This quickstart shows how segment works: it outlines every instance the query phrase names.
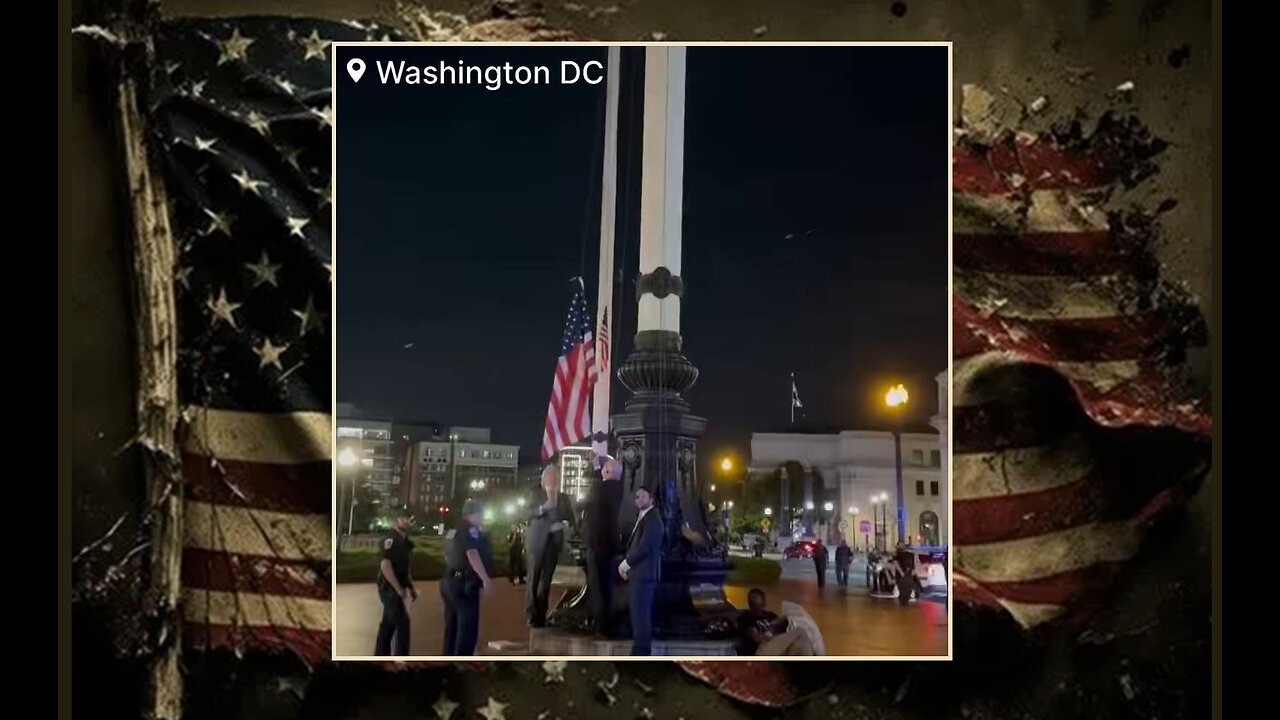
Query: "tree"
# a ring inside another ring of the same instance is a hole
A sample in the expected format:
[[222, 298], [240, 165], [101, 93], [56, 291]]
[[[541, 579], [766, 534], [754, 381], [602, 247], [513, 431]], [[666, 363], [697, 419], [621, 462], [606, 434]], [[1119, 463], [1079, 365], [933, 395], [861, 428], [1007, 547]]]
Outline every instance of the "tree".
[[368, 483], [363, 481], [357, 481], [355, 493], [356, 502], [353, 509], [349, 508], [352, 533], [359, 533], [368, 532], [372, 527], [375, 520], [382, 516], [384, 512], [391, 509], [383, 507], [378, 497]]

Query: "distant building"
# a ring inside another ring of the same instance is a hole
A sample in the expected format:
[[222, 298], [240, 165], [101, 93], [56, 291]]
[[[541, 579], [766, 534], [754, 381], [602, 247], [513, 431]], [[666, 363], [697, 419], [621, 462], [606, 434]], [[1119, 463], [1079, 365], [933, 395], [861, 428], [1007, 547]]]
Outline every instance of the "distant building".
[[452, 504], [468, 497], [489, 498], [515, 494], [519, 464], [519, 446], [492, 443], [488, 428], [452, 427], [442, 436], [416, 443], [409, 459], [414, 469], [407, 495], [410, 506], [430, 514], [449, 512]]
[[590, 473], [594, 456], [593, 450], [590, 444], [580, 444], [563, 448], [558, 455], [557, 464], [559, 469], [561, 490], [577, 501], [584, 500], [592, 479]]
[[[870, 544], [892, 547], [897, 537], [894, 435], [889, 431], [845, 431], [834, 433], [758, 433], [752, 434], [750, 476], [757, 481], [774, 477], [801, 476], [803, 489], [799, 497], [790, 497], [790, 482], [781, 482], [775, 513], [798, 512], [803, 526], [821, 534], [828, 543], [838, 541], [843, 521], [845, 537], [861, 546]], [[908, 427], [901, 438], [906, 537], [910, 543], [947, 544], [949, 503], [947, 443], [947, 373], [937, 375], [939, 412], [930, 422], [933, 431], [914, 432]], [[787, 530], [779, 521], [779, 530]]]
[[402, 505], [413, 508], [415, 512], [421, 512], [422, 505], [414, 500], [414, 490], [420, 483], [417, 473], [419, 468], [418, 449], [419, 443], [442, 439], [446, 436], [447, 428], [437, 423], [427, 421], [413, 422], [392, 421], [393, 452], [396, 482], [399, 488], [399, 500]]
[[337, 437], [336, 453], [340, 483], [345, 477], [353, 477], [367, 486], [375, 498], [374, 502], [381, 505], [392, 505], [398, 502], [400, 495], [395, 473], [392, 437], [392, 422], [385, 420], [353, 419], [339, 416], [336, 433]]

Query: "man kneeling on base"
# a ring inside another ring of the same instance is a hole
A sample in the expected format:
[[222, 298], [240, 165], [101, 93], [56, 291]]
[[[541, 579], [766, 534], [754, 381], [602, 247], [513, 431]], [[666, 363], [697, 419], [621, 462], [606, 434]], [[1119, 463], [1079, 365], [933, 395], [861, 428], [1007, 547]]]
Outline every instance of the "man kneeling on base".
[[816, 654], [812, 643], [805, 632], [797, 628], [790, 628], [788, 619], [767, 610], [765, 593], [759, 589], [751, 589], [748, 594], [748, 609], [740, 613], [738, 621], [738, 628], [746, 653], [761, 656], [812, 656]]

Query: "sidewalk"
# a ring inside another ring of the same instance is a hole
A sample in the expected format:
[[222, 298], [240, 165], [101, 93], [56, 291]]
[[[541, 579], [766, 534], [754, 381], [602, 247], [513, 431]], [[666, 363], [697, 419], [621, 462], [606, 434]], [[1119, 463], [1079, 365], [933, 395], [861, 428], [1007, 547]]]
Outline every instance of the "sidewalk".
[[[776, 585], [761, 587], [767, 594], [769, 608], [777, 611], [783, 600], [800, 603], [819, 625], [829, 656], [947, 655], [948, 626], [947, 605], [930, 602], [917, 602], [902, 608], [896, 602], [870, 599], [863, 587], [838, 588], [831, 581], [820, 594], [813, 580], [783, 580]], [[338, 656], [365, 656], [372, 653], [382, 609], [374, 584], [338, 584], [335, 599], [334, 648]], [[491, 595], [482, 601], [479, 654], [486, 654], [489, 641], [528, 642], [528, 631], [524, 622], [524, 586], [511, 586], [506, 580], [498, 580]], [[443, 641], [443, 605], [436, 582], [419, 583], [420, 598], [412, 608], [411, 652], [415, 655], [439, 655]], [[726, 591], [729, 601], [738, 607], [746, 607], [747, 586], [727, 586]], [[564, 589], [552, 589], [553, 607]]]

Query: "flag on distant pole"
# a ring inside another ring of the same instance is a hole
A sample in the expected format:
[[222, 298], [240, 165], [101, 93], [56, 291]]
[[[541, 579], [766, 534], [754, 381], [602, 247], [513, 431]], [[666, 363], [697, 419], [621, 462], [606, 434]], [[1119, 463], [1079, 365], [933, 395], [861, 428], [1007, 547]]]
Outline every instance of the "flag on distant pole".
[[803, 409], [803, 405], [798, 395], [798, 391], [795, 383], [794, 374], [793, 372], [791, 375], [791, 388], [792, 392], [791, 399], [791, 422], [794, 423], [795, 409]]
[[541, 460], [547, 461], [563, 448], [575, 444], [591, 435], [591, 416], [590, 409], [597, 372], [591, 319], [587, 310], [581, 278], [576, 278], [578, 289], [571, 303], [562, 340], [561, 353], [556, 365], [541, 449]]

